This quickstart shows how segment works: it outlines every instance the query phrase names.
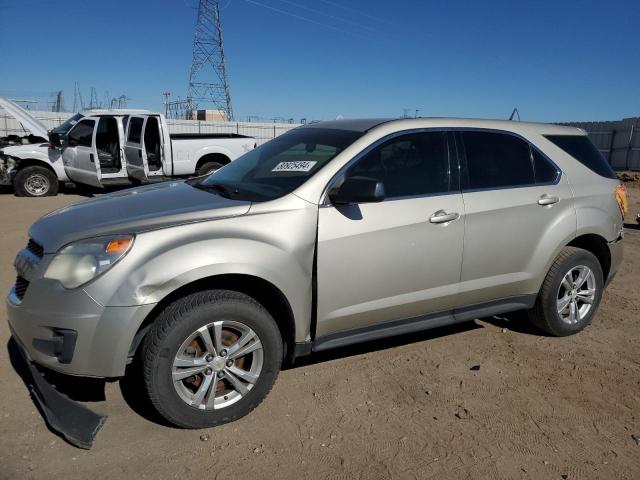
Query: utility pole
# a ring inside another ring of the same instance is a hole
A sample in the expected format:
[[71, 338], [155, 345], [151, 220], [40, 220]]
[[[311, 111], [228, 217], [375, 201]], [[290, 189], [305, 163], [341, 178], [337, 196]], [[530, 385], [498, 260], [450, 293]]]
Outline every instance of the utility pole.
[[224, 112], [228, 121], [233, 120], [233, 113], [224, 53], [222, 30], [218, 0], [199, 0], [193, 45], [193, 53], [189, 81], [187, 100], [189, 102], [188, 115], [193, 116], [192, 112], [205, 104], [212, 104], [214, 108]]

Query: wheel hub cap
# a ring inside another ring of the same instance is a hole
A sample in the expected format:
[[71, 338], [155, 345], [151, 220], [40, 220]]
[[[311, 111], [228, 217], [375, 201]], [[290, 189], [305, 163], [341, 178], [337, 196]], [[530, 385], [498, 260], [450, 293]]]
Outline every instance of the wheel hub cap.
[[25, 189], [32, 195], [37, 196], [45, 194], [49, 188], [49, 181], [43, 174], [37, 173], [28, 177], [25, 183]]
[[214, 358], [211, 362], [211, 367], [216, 371], [222, 370], [225, 366], [225, 361], [223, 357], [218, 356]]

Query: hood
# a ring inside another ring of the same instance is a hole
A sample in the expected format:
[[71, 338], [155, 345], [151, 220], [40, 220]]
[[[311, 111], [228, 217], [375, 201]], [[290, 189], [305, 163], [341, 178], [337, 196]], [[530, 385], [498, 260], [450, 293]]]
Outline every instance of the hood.
[[0, 106], [16, 119], [22, 125], [25, 130], [29, 131], [32, 135], [44, 138], [48, 138], [48, 131], [45, 125], [34, 117], [24, 109], [14, 102], [5, 98], [0, 97]]
[[232, 200], [216, 194], [197, 189], [184, 182], [169, 181], [108, 194], [74, 205], [54, 211], [44, 216], [31, 226], [29, 235], [44, 247], [45, 253], [55, 253], [63, 246], [73, 241], [101, 235], [135, 233], [187, 223], [239, 216], [248, 212], [251, 202]]
[[0, 152], [8, 156], [13, 156], [17, 158], [29, 158], [28, 155], [31, 152], [37, 151], [40, 153], [44, 152], [46, 154], [49, 149], [49, 143], [41, 143], [39, 144], [13, 145], [0, 148]]

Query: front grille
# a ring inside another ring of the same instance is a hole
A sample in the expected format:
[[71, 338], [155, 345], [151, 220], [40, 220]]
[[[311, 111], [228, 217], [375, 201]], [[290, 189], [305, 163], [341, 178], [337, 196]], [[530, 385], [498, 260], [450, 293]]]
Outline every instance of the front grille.
[[21, 300], [22, 300], [24, 296], [29, 285], [29, 281], [28, 281], [23, 278], [19, 276], [18, 276], [15, 283], [14, 290], [17, 297]]
[[44, 248], [38, 243], [34, 240], [30, 238], [26, 247], [28, 251], [29, 251], [39, 258], [42, 258], [44, 254]]

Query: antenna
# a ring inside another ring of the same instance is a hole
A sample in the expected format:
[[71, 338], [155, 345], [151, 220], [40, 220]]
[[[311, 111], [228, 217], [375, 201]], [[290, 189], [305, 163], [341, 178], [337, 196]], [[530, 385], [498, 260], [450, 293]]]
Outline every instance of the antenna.
[[517, 115], [518, 122], [519, 121], [521, 121], [518, 109], [516, 108], [518, 107], [514, 108], [508, 120], [511, 121], [515, 118], [513, 117]]
[[219, 7], [219, 2], [215, 0], [199, 0], [193, 45], [193, 53], [187, 98], [189, 104], [188, 113], [189, 117], [204, 103], [212, 104], [216, 109], [223, 111], [229, 121], [233, 119], [233, 114], [223, 46], [222, 30]]

